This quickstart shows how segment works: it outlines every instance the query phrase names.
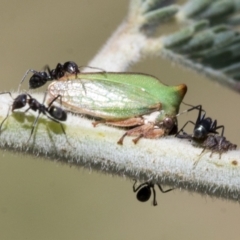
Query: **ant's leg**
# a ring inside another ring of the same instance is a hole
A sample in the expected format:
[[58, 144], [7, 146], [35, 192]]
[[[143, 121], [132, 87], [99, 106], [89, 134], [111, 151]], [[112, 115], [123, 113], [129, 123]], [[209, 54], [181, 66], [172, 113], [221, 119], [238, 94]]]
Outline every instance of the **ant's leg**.
[[[46, 109], [48, 113], [53, 103], [59, 98], [60, 100], [60, 105], [62, 105], [62, 96], [61, 95], [57, 95], [56, 97], [52, 99], [50, 103], [48, 105], [47, 109]], [[46, 97], [46, 96], [48, 92], [49, 91], [46, 91], [44, 97], [42, 105], [43, 104], [44, 104]], [[55, 121], [55, 120], [56, 119], [52, 120]], [[50, 119], [52, 119], [51, 117]]]
[[37, 73], [37, 71], [32, 69], [28, 69], [21, 80], [18, 87], [18, 91], [17, 91], [19, 94], [21, 86], [25, 79], [29, 73], [30, 72], [34, 74], [35, 73]]
[[[0, 134], [1, 132], [1, 131], [3, 124], [7, 119], [9, 117], [9, 113], [11, 108], [10, 105], [8, 111], [7, 115], [3, 120], [0, 125]], [[1, 92], [0, 95], [3, 94], [9, 94], [12, 99], [14, 99], [12, 96], [11, 92]]]
[[[35, 128], [40, 116], [40, 115], [39, 113], [35, 120], [32, 126], [32, 128], [30, 136], [27, 142], [27, 144], [30, 140]], [[66, 136], [66, 133], [64, 129], [62, 124], [58, 121], [53, 118], [50, 117], [46, 115], [48, 118], [57, 123], [60, 124], [62, 131]], [[28, 111], [30, 109], [29, 107]]]
[[[215, 130], [220, 129], [222, 129], [221, 136], [222, 138], [224, 134], [224, 129], [225, 129], [224, 125], [221, 125], [216, 127], [215, 125]], [[217, 125], [217, 121], [215, 119], [214, 123], [216, 121], [216, 125]]]
[[[182, 115], [184, 113], [189, 112], [196, 109], [201, 113], [201, 112], [205, 112], [206, 111], [202, 109], [202, 105], [198, 105], [196, 106], [195, 106], [182, 112], [177, 114], [176, 116]], [[185, 105], [191, 106], [193, 105], [185, 104], [184, 102]]]
[[154, 183], [151, 187], [153, 192], [153, 206], [157, 206], [156, 195], [155, 188], [154, 187]]
[[8, 111], [7, 115], [3, 120], [0, 125], [0, 133], [1, 135], [1, 131], [3, 123], [6, 121], [9, 116], [10, 108], [11, 108], [10, 105]]
[[[40, 112], [37, 117], [36, 117], [34, 122], [32, 126], [31, 132], [29, 138], [26, 143], [27, 144], [30, 140], [34, 131], [36, 125], [38, 121], [40, 114]], [[29, 110], [29, 109], [28, 108], [28, 110]]]
[[[56, 97], [52, 99], [52, 101], [48, 104], [48, 108], [46, 109], [50, 110], [49, 109], [54, 102], [59, 98], [60, 100], [60, 105], [62, 105], [62, 96], [61, 95], [57, 95]], [[44, 102], [46, 97], [45, 95]], [[46, 93], [47, 95], [47, 90]]]
[[46, 115], [49, 119], [57, 123], [61, 126], [62, 131], [66, 136], [66, 133], [64, 129], [62, 124], [57, 120], [47, 115]]
[[[14, 100], [14, 98], [12, 96], [11, 92], [1, 92], [0, 95], [5, 94], [9, 94], [12, 99]], [[10, 111], [9, 109], [8, 112], [7, 116], [3, 121], [1, 124], [2, 127], [3, 122], [5, 121], [9, 114], [9, 110]], [[10, 109], [10, 107], [8, 108]], [[0, 128], [1, 130], [1, 127]]]
[[45, 65], [43, 68], [44, 71], [48, 71], [49, 75], [51, 71], [49, 65]]
[[71, 147], [73, 147], [71, 143], [69, 141], [66, 133], [64, 129], [62, 124], [57, 120], [47, 115], [46, 115], [48, 118], [57, 123], [60, 125], [61, 129], [65, 136], [68, 143]]
[[83, 68], [87, 68], [94, 69], [98, 70], [103, 73], [108, 73], [106, 71], [102, 69], [97, 67], [85, 66], [80, 66], [78, 67], [79, 69]]
[[[202, 119], [204, 119], [206, 113], [204, 109], [202, 109], [202, 105], [198, 105], [196, 106], [195, 106], [178, 114], [175, 116], [179, 116], [184, 113], [189, 112], [196, 109], [198, 110], [198, 115], [195, 125]], [[200, 115], [202, 114], [203, 111], [204, 113], [204, 115]], [[188, 105], [190, 106], [192, 105], [186, 104], [184, 105]]]
[[183, 100], [181, 103], [187, 106], [193, 107], [195, 106], [184, 102]]
[[5, 94], [9, 94], [12, 99], [14, 99], [12, 96], [11, 92], [1, 92], [0, 95]]
[[188, 108], [188, 112], [193, 110], [196, 109], [200, 111], [205, 111], [202, 109], [202, 105], [198, 105], [193, 107], [189, 109]]
[[[107, 72], [104, 70], [100, 68], [87, 66], [80, 66], [79, 69], [84, 68], [96, 69], [100, 71], [100, 73], [103, 73], [106, 77]], [[84, 84], [81, 85], [83, 85], [83, 89], [86, 95], [86, 89]], [[77, 72], [76, 74], [76, 79], [77, 77]]]
[[29, 111], [31, 108], [30, 106], [29, 108], [24, 111], [25, 113]]
[[[42, 105], [43, 105], [46, 99], [46, 98], [48, 91], [46, 90], [44, 94], [44, 99], [43, 97]], [[52, 102], [51, 103], [52, 105]]]
[[178, 133], [182, 133], [180, 132], [186, 133], [182, 130], [187, 126], [188, 123], [193, 123], [191, 124], [195, 125], [195, 123], [191, 121], [187, 121], [181, 129], [176, 133], [175, 137], [176, 137], [180, 134]]
[[162, 193], [166, 193], [171, 191], [175, 189], [173, 189], [163, 190], [160, 184], [157, 184], [159, 188]]

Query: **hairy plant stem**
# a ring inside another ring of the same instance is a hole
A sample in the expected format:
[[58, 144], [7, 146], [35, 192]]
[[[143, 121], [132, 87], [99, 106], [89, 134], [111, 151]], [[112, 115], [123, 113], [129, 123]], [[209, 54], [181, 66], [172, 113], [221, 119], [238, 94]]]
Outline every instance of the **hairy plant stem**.
[[[18, 153], [28, 153], [38, 156], [42, 156], [50, 160], [54, 160], [61, 161], [70, 165], [83, 166], [92, 169], [110, 174], [123, 176], [134, 179], [164, 183], [172, 186], [176, 188], [180, 188], [225, 198], [238, 200], [240, 187], [239, 151], [230, 151], [222, 156], [220, 160], [218, 154], [214, 154], [210, 158], [210, 152], [206, 151], [201, 154], [202, 148], [193, 147], [188, 141], [180, 140], [173, 137], [168, 137], [154, 140], [142, 139], [136, 145], [131, 141], [132, 137], [126, 137], [123, 146], [116, 144], [120, 137], [124, 134], [124, 130], [110, 127], [100, 124], [94, 128], [91, 120], [68, 114], [68, 119], [64, 125], [66, 135], [64, 135], [59, 125], [45, 117], [41, 117], [32, 137], [28, 143], [27, 140], [29, 138], [33, 122], [36, 116], [31, 113], [16, 112], [11, 114], [8, 119], [4, 122], [2, 129], [0, 146], [4, 149], [12, 150]], [[11, 99], [6, 95], [0, 95], [1, 121], [6, 116]], [[33, 94], [40, 102], [43, 94]]]
[[[36, 116], [31, 110], [27, 113], [21, 112], [10, 113], [8, 118], [4, 123], [2, 127], [0, 146], [3, 149], [10, 150], [19, 153], [27, 153], [36, 156], [43, 156], [50, 160], [54, 160], [61, 161], [70, 165], [82, 166], [99, 171], [114, 175], [118, 175], [142, 181], [149, 181], [162, 183], [170, 185], [175, 188], [179, 188], [228, 199], [237, 200], [240, 198], [240, 154], [239, 150], [226, 152], [219, 160], [219, 154], [214, 154], [210, 158], [210, 152], [205, 151], [201, 156], [202, 149], [194, 147], [187, 141], [177, 139], [173, 137], [168, 137], [154, 140], [142, 139], [135, 145], [132, 141], [132, 137], [126, 137], [123, 146], [116, 144], [120, 137], [124, 134], [124, 130], [106, 126], [102, 124], [93, 127], [91, 120], [69, 113], [67, 121], [63, 124], [66, 132], [66, 136], [62, 131], [59, 125], [43, 116], [41, 116], [32, 136], [29, 142], [26, 141], [29, 138], [33, 122]], [[142, 31], [140, 26], [128, 20], [124, 21], [99, 53], [88, 65], [102, 68], [107, 71], [126, 71], [130, 65], [140, 60], [142, 57], [147, 55], [146, 51], [149, 40], [148, 36]], [[2, 94], [0, 97], [0, 122], [4, 119], [12, 102], [12, 98], [7, 94]], [[31, 94], [41, 102], [43, 98], [43, 94]], [[152, 52], [151, 45], [148, 51]]]

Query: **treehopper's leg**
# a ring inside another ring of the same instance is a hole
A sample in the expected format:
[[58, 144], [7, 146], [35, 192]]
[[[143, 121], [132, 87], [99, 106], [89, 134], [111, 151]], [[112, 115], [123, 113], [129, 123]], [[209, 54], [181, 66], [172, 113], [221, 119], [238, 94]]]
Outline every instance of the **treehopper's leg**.
[[147, 124], [145, 125], [144, 125], [137, 127], [134, 128], [129, 130], [119, 139], [118, 144], [122, 145], [123, 143], [123, 139], [124, 141], [125, 136], [137, 136], [137, 138], [132, 140], [136, 142], [133, 143], [137, 143], [137, 142], [140, 138], [144, 136], [144, 132], [149, 131], [150, 128], [153, 128], [153, 125], [151, 124]]
[[138, 137], [132, 140], [135, 144], [139, 141], [139, 139], [143, 137], [146, 138], [153, 139], [161, 137], [165, 135], [165, 130], [160, 128], [154, 128], [154, 125], [152, 124], [146, 124], [132, 129], [128, 131], [119, 139], [118, 144], [122, 145], [124, 140], [125, 136], [136, 136]]
[[99, 124], [107, 122], [104, 120], [99, 120], [101, 121], [96, 121], [92, 122], [93, 127], [95, 127]]
[[143, 138], [154, 139], [162, 137], [162, 136], [166, 135], [166, 133], [164, 129], [159, 128], [155, 129], [153, 128], [146, 132], [141, 134], [136, 138], [132, 140], [135, 144], [137, 143], [139, 139], [143, 137]]
[[128, 132], [126, 132], [126, 134], [125, 132], [119, 140], [118, 140], [117, 144], [122, 145], [123, 145], [123, 141], [125, 137], [126, 135], [127, 137]]
[[141, 133], [138, 137], [132, 140], [134, 144], [138, 144], [137, 143], [140, 139], [141, 138], [145, 136], [142, 134]]

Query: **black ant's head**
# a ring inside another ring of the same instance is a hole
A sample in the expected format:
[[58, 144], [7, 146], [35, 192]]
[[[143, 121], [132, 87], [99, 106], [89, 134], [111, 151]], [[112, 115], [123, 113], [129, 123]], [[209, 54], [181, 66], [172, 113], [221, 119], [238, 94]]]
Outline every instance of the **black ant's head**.
[[79, 69], [78, 65], [74, 62], [73, 61], [69, 61], [65, 63], [64, 63], [63, 67], [64, 71], [69, 73], [71, 74], [75, 74], [80, 72]]
[[146, 185], [139, 189], [139, 191], [138, 191], [136, 196], [139, 201], [144, 202], [148, 201], [151, 196], [151, 188], [149, 184], [146, 184]]
[[66, 110], [65, 112], [62, 108], [54, 106], [51, 106], [49, 110], [48, 111], [49, 114], [55, 119], [61, 121], [66, 121], [67, 119], [67, 115]]
[[12, 111], [16, 110], [14, 109], [19, 109], [24, 107], [25, 105], [26, 107], [27, 101], [27, 95], [25, 94], [21, 94], [15, 98], [13, 103], [12, 106]]
[[47, 81], [51, 79], [50, 74], [49, 76], [47, 72], [37, 72], [33, 74], [29, 81], [29, 88], [32, 89], [38, 88], [44, 85]]

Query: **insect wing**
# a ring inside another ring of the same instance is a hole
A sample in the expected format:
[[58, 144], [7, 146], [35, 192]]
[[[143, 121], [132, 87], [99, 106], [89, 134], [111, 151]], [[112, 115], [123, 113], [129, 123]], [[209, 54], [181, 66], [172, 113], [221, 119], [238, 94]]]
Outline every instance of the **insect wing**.
[[103, 80], [74, 79], [72, 80], [56, 81], [49, 85], [48, 92], [54, 97], [58, 95], [62, 95], [62, 104], [73, 111], [79, 113], [87, 114], [96, 117], [102, 118], [108, 120], [113, 120], [124, 119], [144, 115], [160, 109], [161, 105], [158, 99], [143, 88], [128, 84]]
[[[160, 80], [153, 76], [147, 74], [139, 73], [135, 73], [103, 72], [99, 73], [96, 72], [92, 73], [78, 73], [77, 76], [80, 79], [86, 79], [96, 81], [108, 81], [114, 84], [116, 83], [125, 84], [127, 92], [130, 86], [145, 89], [152, 97], [154, 96], [162, 105], [162, 109], [166, 112], [171, 115], [175, 115], [179, 110], [179, 106], [185, 95], [187, 91], [187, 87], [184, 83], [177, 86], [168, 86], [162, 83]], [[76, 75], [70, 75], [67, 79], [76, 79]], [[62, 78], [63, 82], [67, 78]]]

